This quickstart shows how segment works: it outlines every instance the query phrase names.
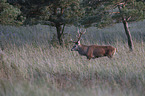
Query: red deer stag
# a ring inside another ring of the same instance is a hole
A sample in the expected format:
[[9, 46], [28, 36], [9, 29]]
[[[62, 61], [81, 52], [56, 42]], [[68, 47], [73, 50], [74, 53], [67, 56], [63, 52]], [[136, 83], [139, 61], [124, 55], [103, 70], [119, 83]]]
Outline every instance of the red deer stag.
[[82, 35], [83, 34], [87, 31], [85, 29], [85, 32], [80, 32], [80, 30], [78, 30], [79, 36], [78, 35], [78, 40], [76, 41], [72, 41], [74, 44], [75, 42], [75, 44], [71, 50], [72, 51], [78, 51], [79, 54], [82, 55], [86, 56], [88, 60], [89, 59], [90, 61], [91, 57], [93, 59], [106, 56], [109, 58], [112, 58], [116, 51], [116, 48], [115, 48], [111, 46], [106, 46], [92, 45], [88, 46], [86, 45], [80, 44], [80, 39]]

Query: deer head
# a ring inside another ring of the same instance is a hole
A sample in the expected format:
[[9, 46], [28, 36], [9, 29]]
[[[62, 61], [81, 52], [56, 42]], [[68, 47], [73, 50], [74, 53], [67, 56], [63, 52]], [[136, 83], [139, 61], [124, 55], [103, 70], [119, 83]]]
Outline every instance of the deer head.
[[78, 51], [79, 49], [80, 44], [81, 46], [80, 41], [82, 34], [83, 34], [87, 31], [85, 30], [84, 32], [78, 29], [78, 35], [79, 33], [77, 41], [72, 41], [74, 44], [75, 42], [75, 44], [71, 50], [72, 51]]

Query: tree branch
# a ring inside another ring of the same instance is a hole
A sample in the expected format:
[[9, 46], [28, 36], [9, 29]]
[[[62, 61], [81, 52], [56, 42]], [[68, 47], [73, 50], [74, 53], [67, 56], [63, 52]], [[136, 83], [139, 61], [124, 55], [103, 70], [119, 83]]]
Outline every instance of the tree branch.
[[128, 17], [126, 21], [129, 21], [131, 19], [131, 15], [129, 18]]
[[114, 14], [112, 13], [118, 14], [121, 12], [109, 12], [109, 14]]

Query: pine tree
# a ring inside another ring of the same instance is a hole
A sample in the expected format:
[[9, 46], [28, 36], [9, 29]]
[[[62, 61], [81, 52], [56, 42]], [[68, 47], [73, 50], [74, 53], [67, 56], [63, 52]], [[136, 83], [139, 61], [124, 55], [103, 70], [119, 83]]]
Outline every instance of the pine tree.
[[64, 29], [65, 25], [70, 24], [72, 24], [78, 20], [77, 18], [82, 15], [82, 12], [80, 6], [80, 0], [12, 0], [14, 1], [8, 0], [11, 4], [20, 6], [21, 11], [22, 13], [21, 15], [27, 18], [26, 19], [24, 23], [25, 24], [38, 24], [38, 23], [47, 25], [56, 27], [57, 37], [60, 45], [64, 44], [63, 43], [63, 41]]
[[131, 22], [140, 20], [145, 19], [145, 1], [143, 0], [85, 0], [83, 1], [88, 3], [84, 3], [84, 4], [87, 11], [89, 9], [88, 13], [92, 15], [88, 15], [87, 19], [82, 20], [82, 24], [87, 25], [87, 24], [90, 25], [94, 24], [98, 26], [96, 27], [104, 27], [108, 25], [116, 23], [121, 22], [123, 23], [126, 35], [128, 39], [128, 44], [130, 51], [133, 51], [133, 43], [129, 28], [128, 27], [128, 22]]

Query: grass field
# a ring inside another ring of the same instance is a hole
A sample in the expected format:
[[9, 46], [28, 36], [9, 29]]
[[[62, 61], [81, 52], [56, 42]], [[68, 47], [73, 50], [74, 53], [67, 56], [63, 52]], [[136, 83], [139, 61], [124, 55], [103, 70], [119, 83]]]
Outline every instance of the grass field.
[[[134, 52], [129, 52], [127, 44], [127, 39], [122, 24], [116, 24], [116, 25], [101, 29], [98, 29], [94, 27], [88, 28], [86, 34], [82, 36], [81, 42], [85, 44], [111, 45], [117, 48], [117, 52], [112, 60], [105, 57], [96, 59], [88, 60], [87, 61], [86, 57], [81, 56], [76, 52], [71, 52], [70, 50], [73, 45], [69, 44], [65, 47], [61, 47], [57, 44], [55, 36], [55, 28], [44, 26], [39, 25], [35, 26], [17, 27], [7, 26], [0, 26], [0, 36], [1, 44], [4, 50], [2, 52], [0, 49], [0, 96], [145, 96], [145, 31], [144, 24], [145, 26], [145, 21], [138, 22], [129, 24], [130, 29], [132, 36], [134, 44]], [[68, 26], [65, 30], [67, 34], [65, 40], [75, 39], [77, 28], [72, 26]]]

